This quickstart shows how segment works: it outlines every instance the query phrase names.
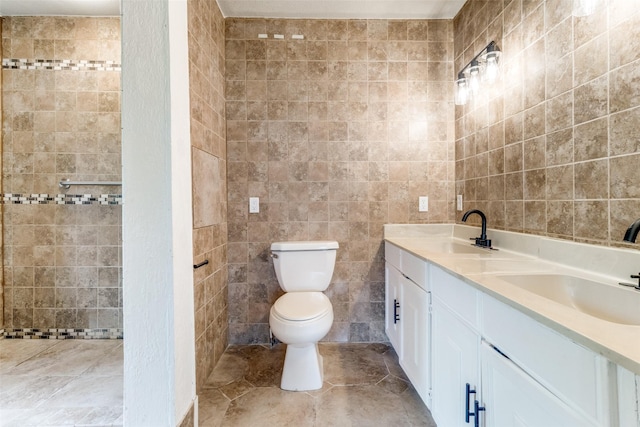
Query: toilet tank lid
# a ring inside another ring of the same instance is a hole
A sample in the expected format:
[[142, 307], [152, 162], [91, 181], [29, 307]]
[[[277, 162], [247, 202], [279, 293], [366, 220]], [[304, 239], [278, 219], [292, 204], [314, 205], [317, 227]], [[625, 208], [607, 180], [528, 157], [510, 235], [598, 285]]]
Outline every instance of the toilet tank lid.
[[272, 251], [302, 251], [325, 250], [336, 250], [339, 246], [337, 241], [291, 241], [287, 242], [276, 242], [272, 243], [271, 248]]

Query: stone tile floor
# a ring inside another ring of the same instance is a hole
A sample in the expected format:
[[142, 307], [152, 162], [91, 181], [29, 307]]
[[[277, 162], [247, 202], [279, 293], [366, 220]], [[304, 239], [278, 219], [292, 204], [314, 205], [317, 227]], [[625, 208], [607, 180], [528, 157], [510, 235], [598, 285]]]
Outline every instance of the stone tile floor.
[[123, 349], [121, 340], [40, 340], [2, 339], [0, 343], [0, 426], [6, 427], [49, 426], [99, 426], [122, 425], [123, 385]]
[[[435, 426], [430, 413], [408, 381], [398, 364], [397, 356], [390, 346], [383, 344], [323, 344], [319, 347], [324, 359], [325, 384], [321, 390], [309, 392], [289, 392], [280, 390], [279, 383], [286, 346], [281, 344], [271, 348], [259, 345], [232, 346], [227, 349], [199, 395], [199, 426], [392, 426]], [[122, 426], [122, 381], [123, 357], [122, 340], [0, 340], [0, 427], [51, 426]]]
[[271, 348], [259, 345], [243, 346], [232, 346], [227, 349], [199, 395], [199, 423], [200, 427], [219, 426], [377, 426], [436, 426], [430, 413], [407, 379], [399, 365], [397, 356], [390, 346], [383, 344], [323, 344], [319, 345], [324, 361], [324, 385], [321, 390], [306, 392], [291, 392], [280, 390], [279, 384], [286, 346], [281, 344]]

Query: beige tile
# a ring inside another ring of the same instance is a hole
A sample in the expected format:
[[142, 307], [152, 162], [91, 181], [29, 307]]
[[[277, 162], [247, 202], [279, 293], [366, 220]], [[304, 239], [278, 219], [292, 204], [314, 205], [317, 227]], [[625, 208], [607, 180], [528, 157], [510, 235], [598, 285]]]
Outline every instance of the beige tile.
[[[611, 155], [619, 155], [636, 153], [640, 151], [640, 146], [635, 133], [636, 129], [636, 125], [640, 119], [640, 108], [635, 108], [617, 114], [611, 115], [610, 119]], [[601, 132], [604, 134], [606, 129]]]
[[635, 154], [626, 156], [612, 158], [609, 160], [610, 178], [610, 196], [615, 199], [622, 198], [631, 198], [635, 199], [640, 197], [640, 179], [637, 173], [637, 163], [640, 158], [640, 154]]
[[609, 231], [607, 209], [607, 201], [576, 201], [574, 206], [575, 228], [575, 236], [590, 239], [597, 239], [602, 240], [607, 239], [609, 235]]
[[577, 163], [575, 166], [575, 199], [607, 199], [609, 195], [609, 189], [607, 184], [608, 180], [608, 160], [599, 160], [591, 162]]

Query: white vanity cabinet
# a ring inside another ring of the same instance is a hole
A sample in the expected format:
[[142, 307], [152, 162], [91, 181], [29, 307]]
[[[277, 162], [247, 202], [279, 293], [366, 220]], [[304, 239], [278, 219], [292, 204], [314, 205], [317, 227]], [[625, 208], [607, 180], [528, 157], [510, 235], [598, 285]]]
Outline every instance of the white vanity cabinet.
[[427, 288], [427, 262], [388, 243], [385, 247], [386, 304], [385, 317], [385, 330], [391, 343], [398, 355], [400, 364], [416, 390], [426, 404], [429, 405], [430, 375], [430, 293]]
[[611, 426], [608, 408], [607, 363], [605, 359], [584, 348], [488, 295], [479, 291], [459, 278], [432, 265], [430, 269], [430, 282], [433, 295], [432, 327], [432, 414], [437, 424], [445, 426], [523, 426], [558, 427]]

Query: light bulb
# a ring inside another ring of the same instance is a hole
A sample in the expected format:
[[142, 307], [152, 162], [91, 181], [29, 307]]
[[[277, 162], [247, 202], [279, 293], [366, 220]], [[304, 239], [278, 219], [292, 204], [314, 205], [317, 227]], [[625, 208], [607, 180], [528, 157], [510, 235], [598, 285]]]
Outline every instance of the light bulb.
[[469, 88], [472, 94], [472, 95], [476, 95], [480, 88], [480, 80], [481, 76], [480, 71], [480, 67], [477, 61], [475, 60], [471, 62], [471, 66], [469, 69]]
[[466, 77], [461, 77], [456, 81], [455, 94], [455, 105], [464, 105], [468, 102], [469, 96], [469, 90]]
[[498, 57], [492, 54], [491, 55], [487, 55], [485, 69], [484, 77], [485, 81], [489, 84], [494, 84], [498, 77], [499, 71]]

